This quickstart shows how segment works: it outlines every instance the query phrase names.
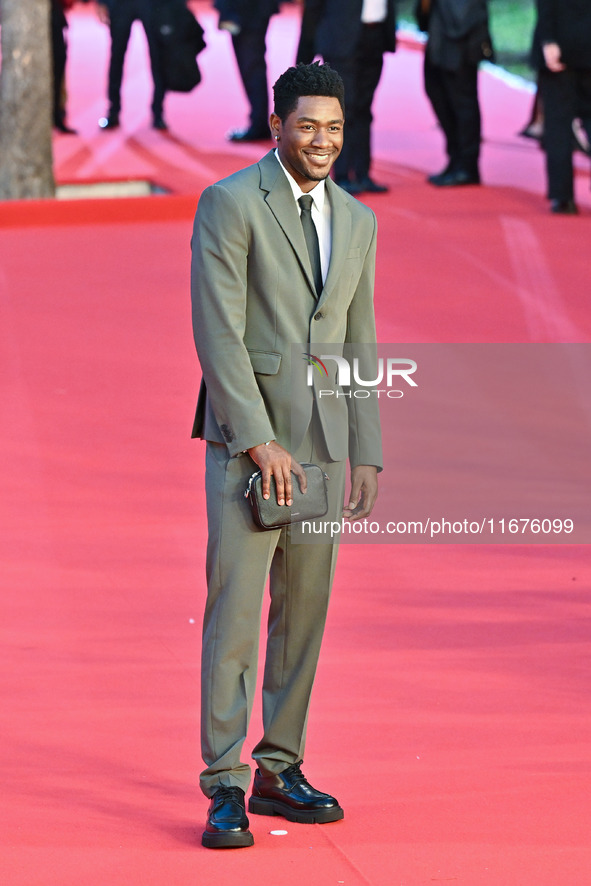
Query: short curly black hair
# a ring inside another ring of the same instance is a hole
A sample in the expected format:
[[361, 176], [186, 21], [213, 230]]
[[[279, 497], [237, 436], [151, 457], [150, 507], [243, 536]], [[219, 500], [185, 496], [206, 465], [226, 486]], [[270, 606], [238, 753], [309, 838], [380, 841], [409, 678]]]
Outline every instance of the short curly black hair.
[[283, 121], [294, 111], [297, 106], [299, 98], [303, 96], [325, 96], [337, 98], [344, 114], [345, 103], [343, 82], [339, 74], [327, 64], [316, 62], [308, 65], [299, 64], [286, 70], [278, 79], [273, 87], [274, 99], [274, 112]]

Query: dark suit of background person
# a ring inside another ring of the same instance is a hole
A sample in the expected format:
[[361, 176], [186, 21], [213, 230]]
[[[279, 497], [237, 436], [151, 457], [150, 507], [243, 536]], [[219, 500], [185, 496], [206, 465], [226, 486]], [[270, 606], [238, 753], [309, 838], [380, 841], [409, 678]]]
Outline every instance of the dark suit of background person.
[[539, 70], [539, 84], [545, 113], [543, 143], [546, 155], [548, 194], [553, 212], [571, 214], [578, 212], [574, 200], [572, 153], [573, 149], [572, 122], [574, 117], [581, 117], [587, 134], [591, 137], [591, 2], [587, 0], [538, 0], [537, 46], [535, 63]]
[[106, 8], [111, 38], [111, 48], [108, 79], [108, 95], [109, 105], [108, 116], [98, 121], [101, 128], [110, 129], [118, 127], [121, 108], [121, 90], [124, 62], [133, 22], [137, 20], [141, 21], [145, 32], [148, 44], [153, 85], [152, 115], [154, 128], [162, 130], [167, 128], [163, 115], [163, 106], [165, 94], [164, 80], [154, 12], [159, 5], [166, 5], [167, 0], [104, 0], [98, 5]]
[[488, 12], [486, 0], [417, 0], [417, 16], [420, 29], [428, 32], [428, 40], [425, 51], [424, 74], [425, 90], [445, 136], [448, 162], [442, 173], [429, 176], [428, 181], [437, 186], [480, 184], [479, 161], [481, 137], [481, 119], [477, 86], [478, 63], [485, 57], [492, 57], [488, 27]]
[[323, 4], [323, 0], [302, 0], [302, 15], [299, 41], [296, 56], [296, 64], [308, 64], [312, 63], [316, 55], [316, 31], [321, 16]]
[[394, 0], [385, 0], [377, 5], [379, 20], [365, 23], [361, 15], [368, 9], [367, 0], [313, 0], [313, 5], [321, 8], [316, 33], [316, 50], [341, 76], [345, 86], [346, 136], [343, 150], [334, 167], [335, 181], [352, 195], [363, 192], [385, 192], [387, 188], [374, 182], [370, 177], [372, 106], [375, 92], [381, 76], [384, 52], [394, 52], [396, 48], [396, 17]]
[[[263, 736], [252, 753], [262, 775], [276, 779], [303, 758], [308, 708], [326, 616], [337, 551], [336, 544], [292, 544], [292, 527], [264, 532], [256, 528], [243, 494], [256, 463], [244, 451], [273, 439], [301, 461], [321, 464], [329, 476], [329, 511], [325, 519], [341, 520], [346, 456], [354, 473], [360, 465], [382, 465], [379, 420], [376, 399], [317, 398], [304, 383], [292, 397], [292, 375], [305, 379], [306, 363], [297, 352], [292, 363], [292, 343], [315, 354], [322, 345], [339, 351], [345, 341], [376, 342], [373, 302], [376, 226], [375, 215], [326, 178], [326, 194], [331, 210], [331, 259], [320, 296], [316, 292], [298, 207], [288, 176], [271, 151], [261, 161], [207, 188], [200, 198], [193, 235], [192, 289], [194, 334], [204, 379], [193, 434], [207, 440], [206, 473], [208, 528], [208, 598], [205, 615], [202, 666], [202, 752], [206, 767], [201, 776], [202, 791], [212, 799], [222, 786], [248, 790], [251, 768], [240, 760], [254, 694], [261, 606], [268, 574], [271, 600], [263, 690]], [[290, 818], [294, 821], [324, 821], [306, 814], [309, 818]]]
[[65, 11], [73, 5], [74, 0], [51, 0], [51, 38], [53, 73], [53, 125], [60, 132], [66, 134], [75, 134], [75, 130], [71, 129], [66, 122], [65, 81], [65, 74], [67, 58], [67, 43], [65, 32], [68, 27]]
[[214, 5], [220, 14], [220, 25], [230, 31], [238, 69], [250, 107], [249, 124], [246, 128], [233, 130], [228, 133], [229, 140], [239, 142], [269, 139], [269, 101], [266, 60], [266, 34], [271, 16], [279, 11], [279, 0], [216, 0]]

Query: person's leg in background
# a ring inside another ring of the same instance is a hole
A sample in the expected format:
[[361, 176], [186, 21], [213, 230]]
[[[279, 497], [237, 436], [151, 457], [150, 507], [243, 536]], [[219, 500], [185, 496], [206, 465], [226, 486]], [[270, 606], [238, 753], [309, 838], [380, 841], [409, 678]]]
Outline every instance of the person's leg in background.
[[153, 128], [166, 131], [167, 127], [163, 114], [163, 108], [165, 95], [164, 74], [162, 68], [162, 62], [155, 15], [155, 7], [146, 4], [146, 0], [142, 0], [141, 18], [148, 44], [152, 78], [154, 84], [152, 106]]
[[75, 130], [71, 129], [66, 122], [65, 91], [65, 74], [67, 58], [67, 44], [65, 33], [67, 22], [62, 6], [54, 0], [51, 5], [51, 39], [53, 70], [53, 125], [60, 132], [66, 134], [75, 134]]
[[448, 70], [432, 64], [426, 52], [424, 69], [425, 81], [425, 90], [445, 137], [448, 162], [442, 172], [428, 177], [430, 183], [437, 186], [473, 185], [481, 183], [478, 166], [481, 135], [481, 121], [477, 89], [477, 67], [470, 64], [464, 64], [456, 70]]
[[388, 190], [385, 186], [376, 184], [370, 177], [371, 157], [371, 125], [373, 120], [372, 109], [373, 98], [380, 79], [383, 66], [384, 37], [381, 23], [375, 26], [362, 26], [356, 51], [352, 57], [330, 56], [325, 59], [341, 76], [345, 89], [345, 107], [346, 135], [341, 153], [334, 164], [334, 175], [336, 183], [348, 192], [355, 195], [365, 192], [382, 193]]
[[467, 174], [471, 179], [479, 180], [479, 159], [481, 140], [481, 117], [478, 96], [478, 70], [476, 65], [465, 63], [450, 77], [450, 90], [455, 111], [457, 138], [458, 162], [458, 168]]
[[432, 64], [426, 51], [424, 62], [424, 79], [425, 91], [445, 138], [445, 148], [448, 159], [446, 167], [438, 175], [430, 176], [428, 180], [434, 183], [436, 178], [444, 176], [457, 168], [458, 158], [457, 123], [454, 108], [450, 98], [447, 82], [446, 72], [441, 68]]
[[134, 0], [117, 0], [110, 10], [110, 19], [109, 24], [111, 40], [111, 48], [108, 79], [108, 92], [109, 108], [107, 117], [101, 124], [102, 128], [109, 129], [118, 127], [121, 108], [121, 88], [125, 55], [130, 37], [132, 24], [136, 17], [136, 8]]
[[375, 25], [362, 25], [360, 41], [357, 51], [357, 71], [355, 95], [354, 120], [356, 150], [351, 158], [353, 177], [358, 184], [361, 191], [384, 192], [388, 189], [381, 185], [376, 185], [370, 177], [371, 159], [371, 130], [373, 119], [372, 107], [375, 93], [379, 83], [383, 67], [384, 41], [383, 25], [379, 22]]
[[250, 108], [248, 128], [233, 130], [228, 135], [229, 140], [238, 142], [270, 139], [269, 122], [269, 101], [266, 59], [266, 34], [270, 18], [252, 27], [242, 26], [239, 33], [232, 35], [233, 46], [240, 75]]
[[577, 210], [574, 200], [574, 193], [572, 121], [576, 115], [577, 87], [576, 71], [570, 70], [557, 72], [541, 69], [539, 77], [539, 81], [545, 112], [545, 126], [542, 144], [546, 153], [547, 195], [551, 203], [551, 211], [560, 214], [576, 214]]
[[582, 69], [577, 72], [577, 116], [573, 122], [573, 132], [575, 136], [576, 148], [587, 155], [591, 157], [591, 69]]

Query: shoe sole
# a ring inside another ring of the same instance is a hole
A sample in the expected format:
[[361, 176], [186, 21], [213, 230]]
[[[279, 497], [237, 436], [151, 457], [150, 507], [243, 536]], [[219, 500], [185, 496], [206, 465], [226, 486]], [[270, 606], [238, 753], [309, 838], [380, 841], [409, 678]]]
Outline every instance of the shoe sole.
[[222, 832], [218, 833], [211, 833], [206, 831], [202, 835], [202, 845], [206, 848], [220, 849], [229, 848], [243, 848], [252, 846], [255, 842], [251, 831], [236, 833], [226, 833]]
[[477, 186], [481, 186], [481, 180], [479, 177], [466, 180], [446, 180], [447, 177], [442, 174], [427, 176], [426, 182], [439, 188], [452, 187]]
[[344, 811], [340, 806], [316, 810], [299, 810], [276, 800], [271, 800], [255, 797], [250, 797], [248, 805], [248, 811], [253, 814], [272, 816], [279, 815], [292, 822], [301, 823], [327, 823], [344, 819]]

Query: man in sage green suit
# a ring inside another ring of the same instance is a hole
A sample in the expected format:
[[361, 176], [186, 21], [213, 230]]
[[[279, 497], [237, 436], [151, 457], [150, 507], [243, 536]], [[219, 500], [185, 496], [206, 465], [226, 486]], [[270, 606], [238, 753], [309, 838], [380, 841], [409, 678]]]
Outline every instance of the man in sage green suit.
[[[261, 608], [268, 576], [271, 597], [263, 691], [263, 736], [252, 753], [258, 767], [249, 804], [250, 812], [283, 815], [292, 821], [327, 822], [344, 817], [336, 798], [312, 788], [301, 772], [308, 711], [337, 554], [337, 544], [295, 544], [292, 527], [264, 532], [255, 526], [243, 494], [251, 474], [260, 467], [266, 495], [274, 478], [278, 503], [290, 508], [292, 482], [305, 483], [300, 461], [320, 464], [329, 476], [329, 520], [360, 519], [369, 515], [377, 494], [377, 474], [382, 465], [377, 397], [355, 397], [356, 383], [345, 393], [331, 376], [310, 387], [302, 352], [339, 354], [358, 343], [375, 346], [373, 298], [376, 227], [375, 214], [336, 186], [327, 176], [342, 145], [344, 119], [342, 81], [329, 67], [316, 64], [289, 69], [275, 84], [275, 111], [269, 122], [278, 147], [259, 162], [207, 188], [200, 198], [193, 235], [192, 292], [194, 334], [203, 376], [193, 435], [207, 439], [206, 484], [209, 538], [207, 557], [208, 596], [204, 620], [202, 663], [202, 753], [206, 765], [200, 787], [211, 801], [203, 844], [211, 849], [252, 845], [243, 796], [251, 781], [250, 767], [240, 759], [255, 691]], [[312, 221], [323, 274], [318, 281], [297, 200], [313, 197]], [[343, 511], [346, 457], [351, 465], [351, 494]]]

